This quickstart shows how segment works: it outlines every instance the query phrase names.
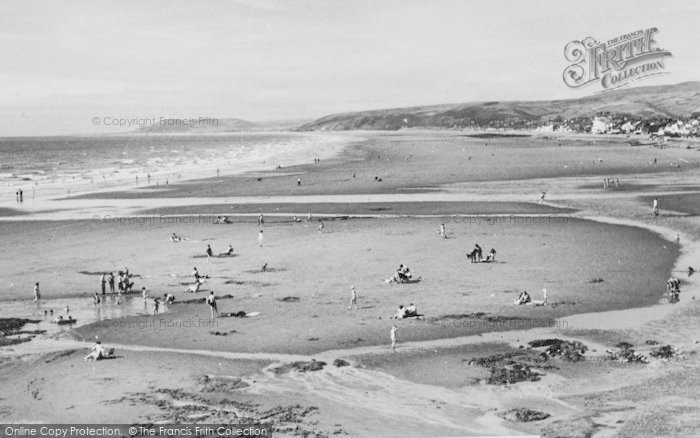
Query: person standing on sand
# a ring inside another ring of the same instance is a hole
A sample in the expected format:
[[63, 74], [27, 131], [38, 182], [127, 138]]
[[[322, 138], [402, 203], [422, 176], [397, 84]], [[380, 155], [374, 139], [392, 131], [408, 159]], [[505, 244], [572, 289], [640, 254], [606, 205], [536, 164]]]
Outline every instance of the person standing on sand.
[[652, 212], [654, 216], [658, 216], [659, 213], [658, 200], [657, 198], [654, 198], [653, 203]]
[[154, 298], [154, 303], [153, 316], [158, 315], [159, 311], [159, 300], [156, 296], [156, 298]]
[[210, 260], [212, 256], [213, 258], [213, 251], [210, 244], [207, 245], [206, 253], [207, 259], [207, 263], [211, 263]]
[[445, 224], [443, 223], [441, 223], [440, 230], [440, 237], [446, 239], [446, 231]]
[[146, 286], [142, 287], [142, 296], [143, 300], [145, 306], [146, 305], [148, 296]]
[[218, 316], [218, 311], [217, 307], [216, 298], [213, 291], [211, 291], [209, 296], [208, 297], [207, 295], [206, 302], [210, 307], [211, 315], [211, 319], [214, 319], [215, 315]]
[[263, 230], [259, 230], [258, 239], [258, 246], [261, 247], [263, 246], [263, 241], [264, 239], [263, 234]]
[[350, 310], [354, 307], [353, 306], [357, 309], [358, 308], [357, 303], [357, 296], [354, 284], [352, 287], [351, 285], [351, 298], [350, 305], [348, 309]]
[[390, 332], [391, 345], [392, 351], [394, 351], [396, 347], [397, 341], [397, 326], [394, 324]]
[[114, 273], [112, 272], [110, 272], [108, 276], [108, 281], [110, 289], [110, 291], [113, 295], [115, 292], [115, 282]]
[[263, 215], [261, 212], [260, 214], [257, 221], [258, 226], [261, 227], [264, 225], [264, 220]]
[[34, 291], [33, 289], [34, 294], [34, 298], [33, 302], [35, 303], [39, 303], [40, 299], [41, 299], [39, 287], [39, 282], [36, 282], [34, 286]]
[[544, 191], [542, 191], [540, 197], [540, 203], [544, 203], [545, 201], [546, 192]]
[[547, 299], [548, 293], [546, 288], [544, 288], [543, 291], [543, 305], [546, 306], [547, 304]]
[[105, 295], [106, 291], [106, 274], [103, 272], [100, 279], [102, 296], [103, 295]]
[[301, 180], [299, 177], [297, 181], [297, 186], [301, 186]]
[[324, 226], [323, 222], [321, 220], [318, 228], [318, 232], [321, 233], [322, 233]]

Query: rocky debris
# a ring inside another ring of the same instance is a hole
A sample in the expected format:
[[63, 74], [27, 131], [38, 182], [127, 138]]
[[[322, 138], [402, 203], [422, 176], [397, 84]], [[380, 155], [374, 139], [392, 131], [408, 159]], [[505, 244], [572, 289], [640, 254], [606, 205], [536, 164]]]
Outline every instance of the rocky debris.
[[203, 375], [197, 379], [199, 385], [199, 391], [207, 393], [214, 392], [228, 392], [230, 391], [248, 387], [250, 385], [241, 379], [236, 377], [223, 377]]
[[486, 382], [487, 384], [500, 385], [511, 384], [526, 381], [539, 381], [542, 374], [532, 369], [541, 367], [536, 365], [533, 366], [532, 362], [536, 363], [544, 361], [539, 358], [532, 358], [525, 355], [526, 352], [514, 352], [494, 355], [470, 360], [468, 364], [471, 366], [481, 366], [490, 370], [490, 375]]
[[589, 349], [586, 345], [578, 341], [567, 341], [555, 338], [553, 339], [548, 339], [536, 340], [529, 342], [529, 346], [533, 348], [544, 347], [548, 347], [542, 354], [548, 358], [559, 357], [563, 360], [570, 362], [578, 362], [585, 359], [584, 353]]
[[285, 374], [293, 370], [295, 371], [302, 372], [316, 371], [321, 370], [325, 367], [326, 363], [321, 361], [316, 361], [314, 358], [310, 361], [299, 361], [286, 364], [280, 366], [272, 369], [275, 374]]
[[342, 367], [351, 365], [350, 364], [350, 363], [342, 359], [336, 359], [333, 361], [333, 365], [337, 367]]
[[670, 345], [666, 345], [664, 346], [660, 346], [653, 349], [649, 354], [651, 356], [655, 358], [662, 359], [667, 359], [676, 356], [677, 354], [676, 350]]
[[540, 411], [527, 408], [515, 408], [498, 414], [503, 418], [509, 421], [518, 422], [525, 422], [540, 421], [550, 417], [550, 414]]
[[616, 345], [617, 350], [609, 349], [605, 351], [608, 355], [609, 359], [624, 363], [648, 363], [648, 359], [643, 355], [634, 351], [633, 345], [626, 342], [621, 342]]

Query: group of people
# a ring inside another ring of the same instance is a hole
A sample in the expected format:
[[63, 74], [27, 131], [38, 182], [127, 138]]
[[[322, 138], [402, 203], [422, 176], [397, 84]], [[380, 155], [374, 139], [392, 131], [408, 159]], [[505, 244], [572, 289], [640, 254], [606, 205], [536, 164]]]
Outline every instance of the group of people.
[[514, 301], [515, 305], [520, 305], [533, 304], [537, 306], [547, 306], [548, 292], [545, 287], [543, 290], [543, 297], [542, 301], [533, 301], [529, 293], [525, 290], [519, 294], [517, 298]]
[[[224, 252], [219, 253], [218, 257], [222, 257], [233, 256], [234, 254], [234, 250], [233, 245], [229, 244], [228, 250]], [[206, 249], [205, 254], [207, 257], [207, 261], [210, 262], [210, 258], [214, 257], [214, 254], [210, 244], [207, 244], [207, 248]]]
[[666, 283], [666, 289], [668, 297], [670, 303], [675, 303], [679, 301], [680, 289], [680, 280], [675, 277], [670, 277]]
[[415, 317], [418, 318], [423, 315], [418, 314], [416, 306], [412, 303], [410, 303], [409, 306], [404, 307], [403, 304], [399, 305], [396, 313], [393, 318], [398, 319], [403, 319], [411, 317]]
[[469, 259], [471, 263], [488, 262], [495, 262], [496, 252], [495, 248], [491, 248], [484, 260], [483, 255], [483, 250], [481, 246], [476, 242], [474, 249], [470, 252], [466, 254]]
[[413, 276], [408, 266], [401, 264], [396, 271], [394, 276], [389, 279], [389, 282], [403, 283], [411, 281]]
[[603, 180], [603, 188], [606, 189], [611, 187], [614, 185], [615, 187], [619, 187], [619, 178], [606, 178], [604, 179]]

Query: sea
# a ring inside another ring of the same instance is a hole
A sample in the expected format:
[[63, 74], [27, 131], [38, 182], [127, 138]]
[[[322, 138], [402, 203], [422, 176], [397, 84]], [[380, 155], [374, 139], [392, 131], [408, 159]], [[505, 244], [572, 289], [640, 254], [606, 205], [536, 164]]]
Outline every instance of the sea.
[[133, 185], [150, 183], [154, 185], [166, 184], [179, 180], [247, 172], [310, 162], [315, 158], [326, 159], [338, 153], [353, 138], [312, 133], [280, 132], [244, 132], [219, 134], [157, 134], [42, 137], [0, 137], [0, 184], [5, 185], [6, 195], [14, 196], [17, 190], [22, 189], [25, 196], [60, 187], [68, 191], [78, 192]]

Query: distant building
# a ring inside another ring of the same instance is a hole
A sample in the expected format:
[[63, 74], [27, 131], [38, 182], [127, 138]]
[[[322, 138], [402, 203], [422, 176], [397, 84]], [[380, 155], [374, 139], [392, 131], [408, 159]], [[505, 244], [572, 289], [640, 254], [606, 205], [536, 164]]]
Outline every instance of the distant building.
[[603, 134], [612, 131], [614, 125], [613, 120], [609, 113], [598, 113], [593, 119], [592, 123], [591, 132], [597, 134]]

